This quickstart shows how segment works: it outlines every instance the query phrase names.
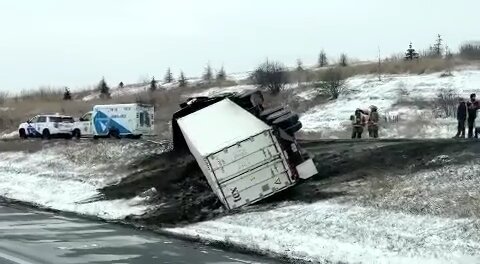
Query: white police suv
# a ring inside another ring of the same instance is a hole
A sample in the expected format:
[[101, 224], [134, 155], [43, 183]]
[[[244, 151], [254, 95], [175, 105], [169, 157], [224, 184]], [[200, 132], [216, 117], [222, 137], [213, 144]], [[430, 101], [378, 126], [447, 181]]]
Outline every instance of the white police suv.
[[61, 137], [69, 139], [72, 137], [72, 133], [74, 126], [74, 121], [73, 117], [69, 116], [62, 115], [56, 114], [43, 114], [35, 116], [26, 122], [19, 125], [18, 133], [21, 138], [38, 137], [45, 139], [49, 139], [53, 137]]

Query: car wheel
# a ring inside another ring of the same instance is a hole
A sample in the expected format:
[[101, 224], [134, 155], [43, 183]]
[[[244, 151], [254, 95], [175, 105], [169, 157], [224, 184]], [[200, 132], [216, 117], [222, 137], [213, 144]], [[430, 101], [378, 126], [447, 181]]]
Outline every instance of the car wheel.
[[120, 137], [118, 130], [114, 129], [114, 130], [109, 131], [109, 137], [119, 139]]
[[27, 137], [25, 129], [24, 130], [23, 128], [19, 130], [19, 137], [23, 139], [27, 139]]
[[47, 139], [47, 140], [51, 138], [51, 137], [50, 133], [48, 129], [44, 129], [46, 130], [43, 130], [42, 135], [42, 139]]
[[80, 139], [81, 137], [81, 131], [79, 129], [75, 129], [72, 133], [72, 136], [76, 139]]

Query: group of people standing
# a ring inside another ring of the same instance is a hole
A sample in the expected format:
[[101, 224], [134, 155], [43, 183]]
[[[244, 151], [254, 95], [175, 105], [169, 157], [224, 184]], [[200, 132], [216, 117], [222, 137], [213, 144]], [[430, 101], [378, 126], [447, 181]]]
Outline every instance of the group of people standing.
[[370, 138], [378, 138], [379, 125], [378, 127], [379, 117], [378, 110], [376, 106], [370, 106], [369, 111], [365, 111], [361, 109], [356, 109], [354, 115], [351, 116], [350, 119], [352, 122], [352, 139], [361, 138], [364, 130], [365, 126], [367, 127]]
[[470, 99], [467, 103], [462, 99], [460, 99], [459, 104], [457, 110], [457, 118], [458, 122], [457, 133], [453, 138], [465, 138], [466, 122], [468, 125], [468, 138], [474, 138], [472, 137], [478, 138], [478, 134], [480, 133], [479, 129], [477, 129], [475, 125], [475, 121], [477, 116], [477, 110], [480, 109], [480, 102], [476, 100], [476, 94], [470, 94]]

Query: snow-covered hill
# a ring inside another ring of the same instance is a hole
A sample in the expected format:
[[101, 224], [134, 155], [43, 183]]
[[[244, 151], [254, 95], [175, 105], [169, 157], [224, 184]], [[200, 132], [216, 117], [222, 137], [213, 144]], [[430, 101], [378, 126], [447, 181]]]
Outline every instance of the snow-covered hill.
[[366, 109], [371, 105], [377, 106], [382, 117], [398, 116], [398, 123], [390, 124], [383, 122], [382, 126], [381, 137], [398, 138], [441, 138], [450, 137], [455, 134], [455, 118], [442, 118], [440, 113], [431, 107], [431, 103], [443, 89], [452, 89], [460, 96], [467, 99], [470, 93], [480, 92], [480, 71], [471, 69], [453, 71], [453, 76], [447, 77], [440, 77], [441, 73], [418, 75], [407, 75], [409, 74], [383, 76], [379, 81], [377, 76], [369, 75], [349, 78], [346, 85], [348, 93], [341, 95], [338, 99], [311, 109], [302, 115], [303, 132], [320, 132], [322, 137], [331, 138], [345, 137], [350, 128], [349, 118], [357, 108]]

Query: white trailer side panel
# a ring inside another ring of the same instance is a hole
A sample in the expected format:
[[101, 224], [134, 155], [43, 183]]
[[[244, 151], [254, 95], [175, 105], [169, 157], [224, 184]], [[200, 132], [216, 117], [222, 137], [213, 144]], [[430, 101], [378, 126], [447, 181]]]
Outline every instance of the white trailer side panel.
[[188, 138], [199, 154], [204, 157], [230, 146], [236, 142], [241, 141], [270, 129], [270, 127], [250, 113], [228, 99], [226, 99], [179, 119], [178, 123], [185, 138]]
[[231, 209], [255, 202], [284, 189], [294, 184], [292, 180], [292, 174], [279, 144], [273, 135], [270, 127], [250, 113], [229, 100], [226, 99], [177, 120], [190, 151], [194, 156], [212, 189], [226, 207]]
[[280, 151], [273, 140], [270, 130], [267, 130], [260, 134], [253, 136], [246, 140], [238, 142], [234, 145], [214, 154], [208, 156], [208, 160], [213, 171], [219, 183], [221, 183], [239, 175], [251, 169], [262, 165], [274, 159], [280, 159]]
[[294, 184], [289, 179], [289, 170], [285, 167], [281, 158], [273, 161], [221, 184], [221, 188], [225, 196], [227, 205], [229, 209], [237, 208], [246, 204], [249, 204], [260, 200], [289, 187]]

